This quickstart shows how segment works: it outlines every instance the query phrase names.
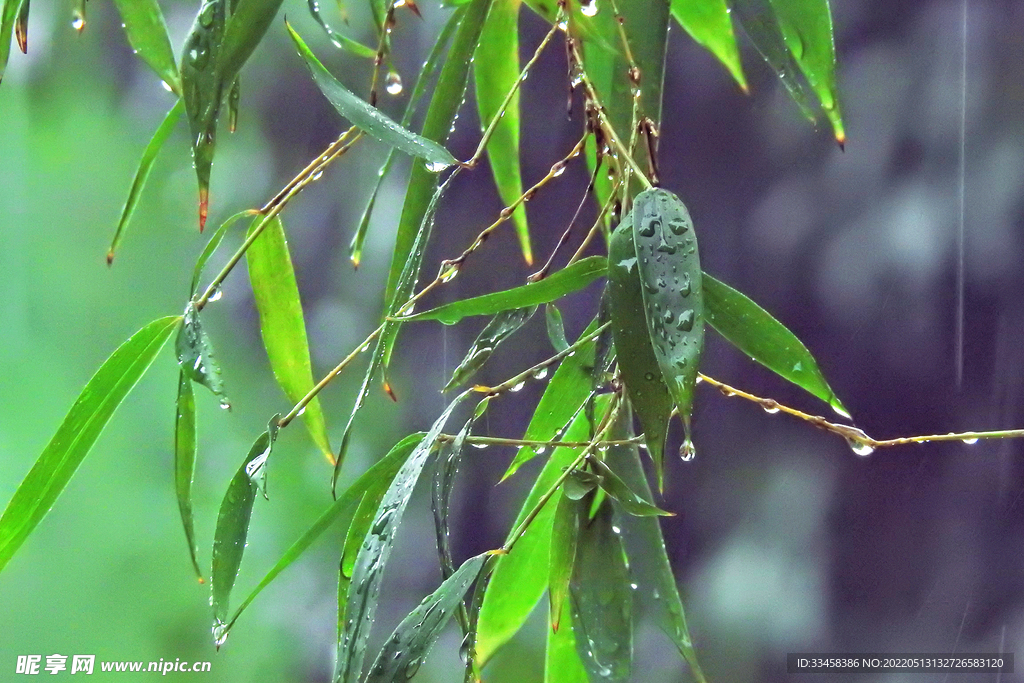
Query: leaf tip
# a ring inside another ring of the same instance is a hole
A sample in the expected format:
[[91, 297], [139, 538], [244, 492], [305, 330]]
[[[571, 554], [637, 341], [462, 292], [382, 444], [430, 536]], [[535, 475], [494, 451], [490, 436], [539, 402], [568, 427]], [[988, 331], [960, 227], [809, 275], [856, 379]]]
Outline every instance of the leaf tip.
[[384, 390], [388, 395], [393, 402], [398, 402], [398, 399], [390, 384], [385, 379], [383, 386]]
[[204, 229], [208, 213], [209, 195], [209, 191], [207, 187], [201, 187], [199, 191], [199, 228], [201, 233]]
[[841, 152], [845, 152], [845, 148], [846, 138], [844, 131], [840, 131], [836, 134], [835, 138]]
[[112, 266], [114, 260], [115, 254], [112, 248], [106, 255], [106, 263], [108, 267]]

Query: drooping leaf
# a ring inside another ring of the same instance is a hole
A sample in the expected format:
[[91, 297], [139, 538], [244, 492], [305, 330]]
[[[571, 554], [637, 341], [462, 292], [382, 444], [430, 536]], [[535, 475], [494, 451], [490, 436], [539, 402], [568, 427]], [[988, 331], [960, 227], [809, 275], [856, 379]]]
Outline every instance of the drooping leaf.
[[214, 358], [210, 341], [203, 327], [195, 303], [190, 300], [186, 307], [182, 325], [177, 336], [175, 345], [178, 362], [181, 368], [190, 379], [207, 387], [221, 401], [221, 406], [226, 408], [230, 405], [224, 393], [220, 370]]
[[372, 59], [376, 57], [376, 50], [350, 38], [334, 30], [325, 19], [322, 14], [319, 0], [308, 0], [308, 6], [310, 13], [314, 19], [321, 27], [335, 46], [339, 48], [361, 57]]
[[435, 463], [431, 492], [431, 503], [435, 526], [436, 541], [443, 580], [449, 578], [455, 570], [450, 542], [449, 519], [450, 501], [459, 464], [460, 464], [466, 439], [471, 431], [476, 419], [475, 416], [466, 422], [452, 441], [439, 448], [439, 453]]
[[50, 441], [17, 489], [0, 517], [0, 571], [6, 565], [53, 505], [95, 442], [118, 406], [143, 375], [174, 330], [181, 322], [181, 316], [170, 316], [153, 321], [134, 334], [111, 355], [88, 382]]
[[265, 495], [266, 464], [277, 436], [279, 415], [275, 415], [270, 421], [267, 430], [257, 438], [241, 465], [231, 480], [220, 507], [214, 539], [212, 558], [211, 580], [213, 616], [213, 632], [215, 644], [219, 649], [226, 639], [228, 630], [229, 598], [235, 583], [243, 556], [253, 507], [257, 491], [262, 487]]
[[707, 0], [700, 2], [689, 0], [671, 0], [671, 15], [690, 35], [694, 40], [707, 49], [727, 68], [737, 83], [744, 91], [748, 89], [742, 66], [726, 0]]
[[[375, 500], [374, 509], [390, 482], [416, 445], [423, 438], [423, 432], [407, 437], [393, 447], [391, 451], [360, 476], [314, 523], [301, 537], [294, 542], [254, 589], [239, 605], [222, 631], [225, 636], [249, 604], [283, 571], [294, 562], [329, 528], [335, 525], [355, 527], [358, 522], [354, 516], [360, 501]], [[343, 578], [347, 590], [347, 578]]]
[[162, 80], [173, 93], [181, 94], [180, 78], [163, 15], [157, 0], [115, 0], [128, 41], [135, 52]]
[[634, 244], [632, 226], [632, 213], [628, 213], [613, 233], [609, 245], [608, 296], [614, 343], [620, 373], [626, 388], [630, 403], [639, 418], [650, 457], [655, 466], [660, 486], [662, 481], [665, 443], [673, 403], [661, 373], [647, 327], [637, 256]]
[[108, 265], [112, 263], [117, 249], [124, 235], [125, 230], [136, 208], [157, 156], [162, 147], [173, 131], [184, 111], [184, 102], [179, 99], [165, 117], [144, 150], [140, 163], [135, 175], [111, 244], [106, 257]]
[[694, 225], [685, 206], [673, 193], [656, 187], [641, 193], [635, 200], [632, 212], [634, 241], [648, 330], [662, 376], [683, 420], [685, 431], [684, 455], [691, 455], [690, 416], [704, 338], [704, 311], [702, 277]]
[[849, 418], [849, 413], [829, 386], [811, 353], [798, 338], [781, 323], [747, 296], [705, 273], [703, 277], [707, 321], [714, 329], [745, 354], [784, 378], [826, 402], [839, 414]]
[[[518, 18], [521, 0], [494, 0], [487, 16], [474, 57], [475, 91], [481, 126], [484, 131], [499, 112], [508, 92], [517, 86], [520, 73]], [[511, 205], [523, 192], [520, 164], [520, 97], [517, 89], [509, 102], [486, 147], [488, 159], [498, 193], [505, 205]], [[521, 204], [513, 211], [512, 218], [526, 263], [532, 265], [533, 259], [525, 205]]]
[[[260, 320], [261, 332], [272, 370], [285, 395], [295, 404], [315, 386], [301, 300], [283, 225], [279, 216], [270, 219], [246, 252], [249, 275]], [[329, 460], [333, 462], [333, 454], [328, 438], [324, 416], [318, 397], [307, 404], [302, 417], [314, 442]], [[252, 223], [249, 235], [264, 220], [260, 217]]]
[[560, 626], [559, 630], [547, 629], [547, 635], [544, 683], [590, 683], [589, 679], [578, 654], [571, 624], [571, 612], [569, 602], [565, 600], [559, 620]]
[[453, 410], [470, 392], [464, 392], [453, 400], [416, 447], [398, 472], [382, 499], [373, 523], [365, 537], [355, 563], [344, 609], [346, 617], [339, 637], [335, 680], [341, 683], [353, 683], [360, 678], [369, 632], [376, 610], [382, 576], [392, 549], [395, 534], [413, 490], [439, 435]]
[[562, 488], [563, 494], [567, 497], [573, 500], [579, 500], [601, 485], [602, 481], [601, 476], [582, 469], [576, 469], [570, 473], [563, 483]]
[[404, 322], [420, 320], [437, 320], [447, 325], [455, 324], [465, 317], [481, 315], [489, 315], [512, 309], [536, 306], [550, 302], [568, 294], [581, 290], [607, 271], [607, 260], [600, 256], [592, 256], [583, 259], [537, 282], [494, 293], [457, 301], [426, 311], [402, 318]]
[[643, 496], [630, 488], [609, 466], [599, 459], [594, 459], [593, 465], [600, 478], [600, 486], [607, 494], [620, 503], [623, 509], [629, 514], [635, 516], [673, 516], [673, 513], [663, 510], [654, 505]]
[[0, 11], [0, 83], [2, 81], [10, 53], [14, 28], [21, 10], [23, 0], [4, 0], [2, 8]]
[[195, 295], [203, 269], [208, 261], [216, 251], [226, 235], [229, 228], [240, 219], [253, 214], [253, 210], [246, 210], [237, 213], [226, 219], [210, 238], [196, 262], [194, 267], [190, 290], [191, 294]]
[[556, 352], [561, 352], [568, 348], [569, 344], [566, 337], [562, 315], [556, 305], [552, 303], [545, 304], [545, 316], [546, 328], [549, 340]]
[[560, 617], [564, 612], [563, 607], [569, 592], [569, 586], [573, 571], [577, 548], [577, 543], [581, 521], [586, 522], [585, 505], [580, 499], [564, 494], [559, 496], [553, 519], [549, 560], [549, 614], [551, 618], [550, 625], [552, 630], [557, 631], [560, 626]]
[[192, 486], [195, 466], [197, 445], [196, 440], [196, 410], [191, 380], [182, 369], [179, 373], [178, 393], [176, 407], [175, 436], [174, 444], [175, 450], [174, 466], [175, 470], [175, 487], [179, 510], [193, 566], [199, 581], [203, 582], [202, 571], [199, 566], [198, 557], [198, 546], [195, 538], [192, 499]]
[[786, 45], [796, 61], [822, 106], [823, 110], [833, 127], [836, 140], [843, 146], [845, 140], [845, 133], [839, 109], [835, 76], [836, 57], [834, 45], [832, 19], [828, 0], [770, 0]]
[[436, 173], [457, 162], [444, 147], [430, 139], [407, 130], [354, 94], [330, 74], [315, 56], [298, 34], [288, 24], [288, 29], [299, 53], [309, 70], [317, 86], [336, 110], [345, 118], [372, 137], [417, 158], [424, 159]]
[[485, 553], [467, 560], [411, 613], [398, 626], [380, 651], [366, 679], [366, 683], [393, 683], [411, 678], [416, 674], [426, 655], [455, 611], [462, 603], [462, 599], [484, 567], [489, 554]]
[[[634, 560], [630, 565], [635, 573], [633, 580], [639, 587], [636, 593], [647, 614], [651, 614], [688, 664], [695, 679], [700, 683], [706, 683], [688, 629], [683, 606], [669, 561], [658, 517], [638, 517], [626, 515], [620, 521], [628, 553]], [[638, 447], [633, 444], [622, 444], [609, 447], [605, 461], [619, 473], [626, 485], [648, 500], [652, 496], [641, 464]], [[615, 439], [625, 440], [632, 437], [632, 422], [628, 410], [623, 410], [612, 429], [611, 436]]]
[[622, 540], [613, 523], [611, 506], [606, 500], [589, 523], [580, 528], [573, 576], [570, 584], [573, 627], [578, 654], [592, 681], [629, 682], [632, 655], [632, 590]]
[[498, 313], [485, 327], [477, 337], [463, 359], [442, 391], [446, 392], [462, 384], [475, 374], [478, 369], [488, 360], [498, 345], [518, 331], [532, 316], [536, 310], [535, 306], [508, 310]]

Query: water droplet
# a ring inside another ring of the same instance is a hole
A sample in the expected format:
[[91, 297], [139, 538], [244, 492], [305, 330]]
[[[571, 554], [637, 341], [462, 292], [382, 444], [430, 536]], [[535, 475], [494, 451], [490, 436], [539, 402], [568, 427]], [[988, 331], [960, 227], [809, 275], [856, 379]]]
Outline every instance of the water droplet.
[[680, 285], [680, 292], [681, 296], [686, 297], [691, 294], [691, 283], [690, 278], [688, 274], [684, 274], [683, 277], [682, 282]]
[[661, 224], [660, 220], [656, 218], [652, 218], [644, 223], [638, 233], [643, 237], [650, 237], [654, 235], [656, 231], [661, 228]]
[[565, 164], [562, 162], [558, 162], [552, 167], [551, 172], [552, 177], [559, 177], [564, 173], [565, 169]]
[[687, 309], [680, 314], [677, 324], [677, 328], [681, 331], [688, 332], [692, 330], [694, 323], [694, 311], [691, 309]]
[[394, 508], [386, 508], [376, 519], [371, 530], [374, 534], [379, 535], [383, 533], [394, 515]]
[[[671, 324], [674, 319], [674, 314], [672, 310], [666, 309], [662, 315], [662, 319], [665, 324]], [[692, 328], [692, 322], [691, 325]]]
[[161, 84], [166, 91], [168, 92], [172, 92], [172, 87], [166, 82], [161, 80]]
[[834, 400], [831, 404], [831, 406], [836, 413], [845, 419], [849, 420], [853, 418], [838, 402]]
[[977, 443], [978, 443], [979, 439], [976, 437], [968, 437], [968, 438], [961, 439], [963, 443], [969, 445], [973, 445]]
[[476, 449], [481, 450], [488, 448], [489, 444], [488, 443], [484, 443], [474, 442], [475, 443], [471, 443], [471, 446]]
[[387, 76], [386, 83], [386, 90], [390, 95], [395, 96], [400, 95], [404, 89], [400, 75], [395, 71], [390, 71]]
[[655, 380], [655, 376], [653, 372], [649, 372], [645, 373], [645, 379], [648, 381], [653, 381]]
[[428, 171], [434, 173], [439, 173], [448, 167], [451, 164], [441, 161], [437, 161], [433, 162], [429, 162], [425, 163], [425, 166]]
[[208, 302], [214, 302], [218, 301], [222, 298], [223, 294], [223, 290], [218, 286], [211, 294], [208, 299]]
[[875, 449], [868, 441], [868, 437], [860, 430], [854, 428], [850, 428], [850, 434], [844, 437], [853, 452], [860, 456], [867, 456], [872, 454]]
[[459, 649], [459, 656], [464, 665], [470, 663], [473, 647], [473, 633], [467, 633], [462, 642]]
[[775, 414], [779, 412], [780, 408], [777, 402], [771, 399], [766, 399], [761, 405], [764, 411], [769, 414]]
[[521, 381], [510, 387], [509, 391], [514, 393], [522, 390], [525, 385], [525, 381]]
[[537, 456], [541, 456], [544, 455], [547, 451], [547, 447], [542, 445], [534, 447], [534, 451]]
[[73, 14], [72, 21], [72, 26], [75, 30], [80, 32], [84, 29], [86, 22], [85, 17], [80, 12], [76, 10]]
[[614, 534], [621, 534], [621, 528], [614, 524], [611, 528]]
[[209, 28], [213, 25], [217, 8], [215, 3], [209, 3], [201, 10], [199, 17], [199, 23], [205, 28]]
[[312, 181], [316, 181], [320, 179], [323, 175], [323, 170], [319, 170], [312, 175], [311, 178]]
[[420, 666], [422, 660], [419, 658], [415, 658], [406, 665], [404, 673], [406, 678], [410, 679], [415, 676]]
[[681, 459], [685, 462], [688, 462], [693, 460], [695, 456], [695, 447], [690, 439], [686, 439], [681, 446], [679, 451]]
[[440, 278], [442, 283], [446, 283], [452, 281], [459, 273], [461, 269], [457, 266], [450, 266], [441, 274]]
[[538, 368], [538, 369], [532, 373], [532, 377], [537, 380], [543, 380], [548, 376], [549, 370], [547, 367]]
[[591, 17], [595, 16], [598, 12], [598, 6], [596, 0], [591, 0], [590, 2], [581, 5], [581, 12], [584, 16]]
[[674, 219], [669, 222], [669, 226], [671, 231], [676, 235], [681, 235], [686, 232], [689, 228], [688, 223], [680, 219]]
[[219, 407], [224, 410], [230, 410], [231, 406], [230, 402], [225, 399], [222, 398], [219, 403]]

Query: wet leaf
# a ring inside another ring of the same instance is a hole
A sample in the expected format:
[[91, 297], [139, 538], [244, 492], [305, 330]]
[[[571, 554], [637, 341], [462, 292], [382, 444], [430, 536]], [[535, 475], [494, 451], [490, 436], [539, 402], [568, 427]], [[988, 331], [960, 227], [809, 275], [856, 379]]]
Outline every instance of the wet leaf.
[[157, 0], [115, 0], [128, 41], [134, 51], [162, 80], [174, 93], [181, 93], [180, 77], [163, 15]]
[[340, 633], [335, 679], [340, 683], [352, 683], [359, 680], [368, 639], [376, 610], [382, 576], [391, 552], [394, 536], [413, 490], [439, 435], [453, 410], [471, 392], [464, 392], [453, 400], [416, 447], [398, 472], [381, 501], [379, 508], [356, 559], [344, 609], [346, 617]]
[[570, 473], [562, 485], [563, 494], [567, 497], [573, 500], [579, 500], [601, 485], [602, 481], [602, 477], [586, 470], [578, 469]]
[[564, 604], [569, 593], [569, 586], [572, 575], [576, 555], [579, 530], [581, 522], [586, 522], [586, 504], [578, 498], [571, 497], [564, 493], [559, 496], [553, 519], [549, 560], [549, 613], [552, 618], [550, 623], [552, 630], [558, 631]]
[[235, 82], [237, 76], [248, 59], [262, 40], [273, 20], [276, 16], [283, 0], [233, 0], [231, 13], [225, 26], [221, 50], [216, 65], [217, 73], [223, 88]]
[[440, 635], [442, 630], [462, 603], [462, 599], [484, 567], [489, 554], [485, 553], [469, 559], [400, 623], [380, 651], [366, 679], [366, 683], [391, 683], [412, 678], [417, 672], [430, 648]]
[[226, 219], [210, 238], [196, 262], [194, 268], [190, 291], [193, 296], [195, 295], [199, 284], [199, 280], [206, 264], [220, 245], [226, 235], [229, 228], [240, 219], [253, 214], [253, 210], [246, 210], [237, 213]]
[[114, 351], [85, 386], [52, 438], [13, 495], [0, 518], [0, 571], [6, 565], [53, 505], [97, 439], [116, 409], [145, 372], [181, 320], [180, 315], [156, 319], [141, 329]]
[[568, 348], [569, 344], [566, 337], [562, 316], [559, 310], [555, 304], [551, 303], [545, 305], [545, 316], [546, 328], [549, 340], [556, 352], [561, 352]]
[[275, 415], [270, 421], [267, 430], [257, 438], [241, 465], [231, 480], [220, 507], [213, 544], [211, 579], [213, 618], [213, 635], [218, 648], [224, 643], [228, 630], [229, 598], [235, 583], [243, 556], [254, 502], [258, 491], [262, 487], [265, 495], [266, 464], [277, 436], [279, 415]]
[[182, 325], [176, 339], [176, 352], [179, 365], [188, 377], [194, 381], [205, 386], [219, 398], [222, 406], [228, 409], [229, 405], [223, 390], [223, 383], [220, 376], [220, 369], [214, 358], [210, 341], [202, 326], [200, 318], [194, 302], [190, 301], [186, 307]]
[[571, 625], [571, 612], [569, 604], [565, 601], [559, 621], [561, 627], [557, 630], [547, 629], [547, 637], [545, 663], [545, 683], [589, 683], [589, 679], [577, 652], [574, 634]]
[[376, 49], [364, 45], [334, 30], [328, 23], [322, 14], [319, 0], [308, 0], [308, 8], [312, 17], [321, 27], [335, 46], [358, 56], [372, 59], [376, 57]]
[[203, 583], [203, 576], [198, 561], [198, 546], [195, 538], [192, 499], [192, 490], [197, 448], [195, 403], [191, 379], [181, 370], [179, 376], [175, 428], [175, 457], [174, 461], [175, 475], [175, 486], [179, 510], [193, 566], [199, 581]]
[[727, 68], [737, 83], [744, 91], [748, 90], [726, 0], [706, 0], [702, 2], [694, 2], [690, 0], [671, 0], [671, 15], [690, 35], [694, 40], [707, 49]]
[[300, 55], [304, 60], [316, 84], [338, 113], [372, 137], [415, 157], [423, 159], [434, 168], [436, 172], [456, 163], [455, 159], [444, 147], [428, 138], [412, 133], [354, 94], [330, 74], [311, 51], [299, 35], [288, 24], [288, 29]]
[[125, 230], [137, 206], [151, 170], [158, 154], [176, 126], [184, 110], [184, 104], [182, 100], [178, 100], [168, 113], [145, 148], [126, 200], [117, 228], [106, 258], [108, 265], [112, 263], [115, 253], [123, 238]]
[[608, 465], [598, 459], [593, 459], [593, 467], [600, 477], [600, 487], [610, 496], [620, 503], [623, 509], [630, 515], [643, 517], [652, 516], [674, 516], [674, 513], [663, 510], [654, 505], [643, 496], [630, 488]]
[[240, 78], [236, 77], [233, 83], [228, 97], [229, 117], [229, 132], [234, 133], [237, 129], [238, 112], [240, 101]]
[[[520, 75], [518, 16], [521, 0], [493, 0], [483, 28], [474, 58], [475, 91], [481, 126], [484, 131], [498, 113], [509, 91], [516, 86]], [[506, 206], [513, 204], [523, 193], [523, 188], [520, 165], [520, 97], [518, 89], [509, 102], [486, 147], [487, 156], [499, 195]], [[521, 204], [513, 211], [512, 218], [526, 263], [533, 264], [533, 258], [525, 206]]]
[[[302, 306], [293, 266], [282, 221], [279, 216], [267, 221], [262, 231], [246, 252], [249, 275], [260, 320], [261, 334], [275, 378], [287, 397], [295, 404], [314, 387], [311, 361]], [[328, 438], [324, 416], [318, 397], [307, 404], [302, 417], [313, 440], [329, 461], [333, 462], [333, 454]], [[251, 224], [250, 233], [265, 220], [260, 216]]]
[[611, 505], [607, 502], [599, 508], [589, 524], [584, 524], [580, 529], [573, 575], [570, 587], [572, 598], [572, 623], [578, 654], [591, 679], [597, 681], [629, 682], [632, 654], [632, 591], [622, 540], [613, 523]]
[[[653, 615], [663, 632], [669, 637], [689, 666], [697, 683], [705, 683], [705, 678], [698, 661], [687, 626], [684, 610], [669, 561], [661, 528], [657, 517], [636, 517], [627, 515], [620, 520], [628, 553], [633, 560], [631, 566], [636, 573], [633, 580], [639, 587], [637, 593], [645, 613]], [[651, 499], [651, 492], [644, 474], [637, 446], [632, 444], [611, 446], [606, 455], [606, 463], [620, 474], [626, 485], [647, 499]], [[617, 439], [627, 439], [633, 436], [631, 418], [628, 411], [621, 411], [610, 436]]]
[[714, 329], [745, 354], [784, 378], [826, 402], [839, 414], [849, 418], [849, 413], [829, 386], [811, 353], [797, 337], [766, 311], [742, 293], [705, 274], [704, 285], [707, 321]]
[[632, 212], [634, 241], [648, 330], [661, 373], [684, 423], [686, 444], [684, 448], [690, 447], [690, 416], [704, 338], [704, 309], [702, 279], [695, 230], [688, 211], [682, 202], [671, 192], [656, 188], [641, 193], [635, 200]]
[[534, 307], [507, 310], [498, 313], [485, 327], [477, 337], [463, 359], [442, 391], [447, 392], [468, 380], [490, 357], [499, 344], [519, 330], [532, 316], [537, 309]]
[[476, 416], [468, 420], [452, 441], [439, 448], [439, 454], [436, 460], [431, 490], [431, 499], [435, 528], [436, 541], [443, 578], [446, 579], [454, 573], [454, 566], [450, 544], [449, 515], [450, 501], [456, 475], [461, 460], [466, 438], [470, 435]]
[[613, 233], [609, 246], [608, 295], [613, 336], [619, 370], [627, 391], [628, 398], [639, 419], [651, 459], [655, 466], [660, 485], [662, 480], [665, 443], [673, 403], [661, 373], [647, 327], [637, 256], [633, 241], [632, 216], [630, 212]]
[[494, 293], [457, 301], [417, 314], [399, 319], [405, 322], [420, 320], [437, 320], [447, 325], [455, 324], [465, 317], [494, 314], [503, 311], [548, 303], [568, 294], [581, 290], [599, 277], [607, 274], [607, 260], [600, 256], [592, 256], [583, 259], [537, 282]]
[[12, 37], [16, 23], [22, 7], [23, 0], [4, 0], [2, 8], [0, 11], [0, 83], [4, 74], [10, 53], [12, 42]]

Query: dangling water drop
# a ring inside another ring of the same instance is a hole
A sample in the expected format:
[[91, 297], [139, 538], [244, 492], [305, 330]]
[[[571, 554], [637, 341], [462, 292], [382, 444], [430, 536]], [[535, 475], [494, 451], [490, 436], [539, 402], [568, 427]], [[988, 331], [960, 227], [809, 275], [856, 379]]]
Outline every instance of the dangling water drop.
[[72, 26], [76, 31], [81, 32], [85, 27], [86, 21], [84, 15], [77, 10], [73, 13], [72, 20]]
[[532, 373], [532, 377], [536, 380], [543, 380], [548, 376], [549, 370], [546, 366], [538, 369]]
[[520, 381], [510, 388], [509, 391], [514, 393], [522, 390], [525, 385], [525, 381]]
[[404, 89], [400, 75], [395, 71], [390, 71], [387, 76], [386, 83], [386, 90], [390, 95], [395, 96], [400, 95]]
[[680, 457], [685, 463], [693, 460], [695, 456], [695, 447], [690, 439], [686, 439], [680, 447]]
[[875, 449], [869, 443], [855, 439], [847, 438], [847, 442], [853, 452], [859, 456], [865, 457], [871, 455]]
[[769, 414], [775, 414], [779, 412], [780, 408], [777, 402], [773, 400], [769, 399], [760, 404], [764, 411]]
[[977, 443], [978, 443], [979, 439], [976, 437], [970, 437], [962, 439], [962, 443], [969, 445], [973, 445]]

